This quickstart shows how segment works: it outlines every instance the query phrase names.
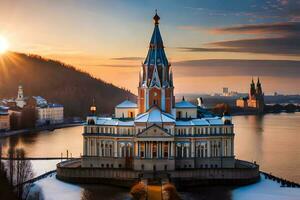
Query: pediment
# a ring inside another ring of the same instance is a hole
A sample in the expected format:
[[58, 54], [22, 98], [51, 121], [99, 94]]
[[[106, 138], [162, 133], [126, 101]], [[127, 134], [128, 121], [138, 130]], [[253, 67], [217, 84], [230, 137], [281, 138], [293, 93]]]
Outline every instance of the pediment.
[[153, 137], [157, 138], [162, 137], [174, 137], [171, 135], [163, 129], [161, 127], [154, 125], [146, 129], [142, 132], [137, 135], [137, 137], [141, 138], [142, 137], [148, 137], [146, 138]]

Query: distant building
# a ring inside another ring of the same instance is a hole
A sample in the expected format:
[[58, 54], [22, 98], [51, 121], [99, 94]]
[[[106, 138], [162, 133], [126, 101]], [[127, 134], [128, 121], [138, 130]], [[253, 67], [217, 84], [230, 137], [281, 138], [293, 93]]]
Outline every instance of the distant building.
[[229, 91], [228, 87], [223, 87], [223, 96], [228, 96]]
[[37, 108], [37, 125], [52, 124], [56, 124], [63, 123], [64, 121], [64, 108], [62, 105], [58, 104], [45, 104], [47, 105], [39, 106]]
[[31, 128], [34, 124], [39, 126], [47, 124], [58, 124], [64, 122], [64, 109], [63, 105], [58, 104], [48, 103], [47, 100], [40, 96], [25, 97], [24, 94], [23, 87], [20, 85], [18, 88], [17, 98], [8, 99], [4, 99], [0, 102], [4, 105], [9, 108], [9, 114], [12, 127], [14, 130], [27, 127]]
[[26, 104], [26, 102], [24, 97], [23, 88], [21, 85], [19, 85], [18, 90], [17, 98], [15, 100], [17, 106], [21, 108], [23, 108]]
[[236, 106], [242, 108], [253, 108], [257, 109], [258, 112], [263, 112], [264, 110], [264, 94], [262, 91], [262, 87], [259, 78], [258, 79], [256, 86], [252, 78], [252, 82], [250, 85], [250, 89], [248, 97], [242, 97], [236, 100]]
[[2, 106], [0, 106], [0, 131], [6, 131], [10, 129], [10, 119], [8, 111], [8, 107]]
[[63, 123], [64, 119], [64, 107], [60, 104], [53, 104], [49, 103], [43, 98], [39, 96], [33, 96], [36, 102], [37, 118], [37, 125], [52, 124], [56, 124]]

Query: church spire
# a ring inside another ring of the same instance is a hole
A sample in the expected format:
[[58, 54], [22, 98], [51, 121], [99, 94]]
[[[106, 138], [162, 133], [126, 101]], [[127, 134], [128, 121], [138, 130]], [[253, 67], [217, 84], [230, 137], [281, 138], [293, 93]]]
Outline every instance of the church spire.
[[[164, 48], [162, 37], [160, 33], [159, 26], [159, 22], [160, 18], [156, 10], [156, 12], [153, 18], [154, 22], [154, 29], [151, 38], [149, 46], [149, 48], [147, 56], [143, 64], [144, 76], [142, 81], [146, 83], [147, 87], [151, 87], [154, 85], [162, 87], [168, 87], [170, 82], [169, 75], [169, 69], [170, 65], [168, 61], [165, 53]], [[152, 84], [153, 82], [157, 82], [158, 81], [161, 83], [157, 84]]]
[[156, 10], [153, 17], [154, 25], [154, 29], [150, 41], [148, 52], [144, 62], [142, 64], [142, 72], [139, 77], [143, 79], [139, 83], [139, 93], [138, 97], [139, 113], [144, 112], [150, 108], [153, 105], [159, 106], [163, 111], [170, 113], [175, 103], [174, 93], [173, 78], [171, 67], [164, 50], [164, 46], [162, 38], [159, 27], [160, 18]]

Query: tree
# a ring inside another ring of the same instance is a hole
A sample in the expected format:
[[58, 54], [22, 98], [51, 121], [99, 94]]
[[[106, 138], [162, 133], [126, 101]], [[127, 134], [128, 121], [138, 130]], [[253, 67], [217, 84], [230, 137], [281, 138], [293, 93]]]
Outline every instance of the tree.
[[17, 186], [16, 190], [17, 196], [19, 199], [23, 199], [23, 198], [28, 191], [29, 193], [28, 187], [25, 187], [27, 186], [23, 184], [24, 182], [33, 178], [33, 173], [31, 163], [29, 160], [25, 160], [25, 151], [22, 149], [17, 149], [16, 152], [16, 183], [15, 185]]
[[24, 199], [29, 191], [30, 186], [29, 186], [23, 183], [32, 178], [33, 178], [33, 172], [32, 168], [31, 163], [30, 161], [25, 159], [26, 158], [24, 149], [19, 148], [21, 149], [10, 148], [8, 151], [8, 159], [9, 157], [8, 164], [8, 177], [10, 185], [15, 187], [15, 192], [18, 199]]
[[215, 106], [212, 110], [213, 113], [217, 115], [230, 114], [231, 110], [230, 106], [228, 104], [224, 103], [222, 103], [215, 105]]

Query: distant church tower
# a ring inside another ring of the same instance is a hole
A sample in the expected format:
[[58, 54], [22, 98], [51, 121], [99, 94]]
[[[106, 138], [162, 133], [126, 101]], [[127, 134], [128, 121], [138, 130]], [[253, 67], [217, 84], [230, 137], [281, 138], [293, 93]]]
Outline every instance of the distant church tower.
[[264, 111], [264, 93], [263, 93], [261, 84], [259, 78], [258, 79], [256, 85], [256, 87], [253, 79], [252, 77], [252, 81], [250, 85], [249, 96], [247, 97], [241, 98], [236, 100], [236, 105], [237, 107], [246, 108], [255, 108], [258, 112], [259, 113], [263, 113]]
[[26, 104], [25, 99], [24, 101], [24, 96], [23, 89], [22, 85], [19, 85], [18, 90], [17, 97], [15, 101], [16, 101], [16, 105], [21, 108], [23, 108]]
[[163, 111], [166, 112], [171, 113], [175, 103], [174, 91], [172, 70], [165, 53], [164, 48], [163, 41], [160, 33], [159, 26], [159, 22], [160, 18], [157, 14], [153, 17], [154, 23], [154, 30], [150, 42], [148, 53], [146, 58], [144, 62], [141, 67], [139, 82], [138, 93], [138, 101], [139, 113], [146, 112], [151, 106], [156, 105]]

